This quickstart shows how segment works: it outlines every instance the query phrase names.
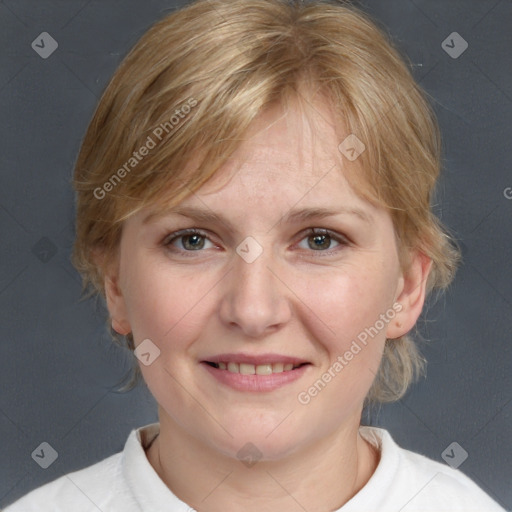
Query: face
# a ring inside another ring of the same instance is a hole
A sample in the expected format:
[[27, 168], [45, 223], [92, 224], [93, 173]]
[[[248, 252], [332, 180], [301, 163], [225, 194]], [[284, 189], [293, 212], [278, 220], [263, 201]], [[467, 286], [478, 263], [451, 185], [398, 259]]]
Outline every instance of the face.
[[[314, 110], [269, 110], [254, 123], [246, 141], [214, 179], [180, 204], [181, 213], [148, 208], [125, 221], [117, 264], [106, 279], [107, 300], [114, 327], [121, 332], [132, 332], [137, 346], [144, 340], [151, 354], [161, 351], [150, 365], [140, 364], [144, 379], [159, 405], [161, 425], [220, 452], [234, 457], [244, 444], [251, 441], [267, 459], [277, 458], [359, 426], [362, 404], [376, 374], [386, 338], [401, 336], [418, 315], [408, 311], [405, 281], [399, 265], [394, 230], [389, 214], [356, 196], [344, 176], [344, 166], [355, 165], [341, 157], [328, 109], [318, 103]], [[333, 211], [328, 215], [313, 215], [317, 209]], [[403, 328], [399, 331], [395, 322], [400, 317]], [[395, 304], [403, 300], [402, 311]]]

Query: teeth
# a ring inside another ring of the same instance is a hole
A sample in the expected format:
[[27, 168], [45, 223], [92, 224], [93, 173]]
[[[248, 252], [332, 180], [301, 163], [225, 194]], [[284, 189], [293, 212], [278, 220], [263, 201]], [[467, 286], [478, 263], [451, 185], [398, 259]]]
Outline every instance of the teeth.
[[272, 365], [270, 364], [262, 364], [264, 365], [260, 365], [256, 366], [256, 374], [261, 375], [269, 375], [273, 373]]
[[281, 373], [285, 371], [289, 371], [300, 366], [301, 365], [294, 365], [290, 363], [285, 364], [281, 363], [271, 363], [256, 365], [245, 363], [239, 363], [231, 362], [227, 363], [223, 362], [219, 362], [217, 365], [219, 369], [228, 371], [232, 373], [238, 373], [246, 375], [270, 375], [274, 373]]
[[234, 373], [239, 373], [239, 363], [229, 362], [227, 366], [228, 371]]
[[284, 371], [284, 364], [282, 363], [276, 363], [272, 365], [272, 369], [273, 373], [280, 373]]
[[250, 375], [251, 374], [255, 374], [256, 372], [255, 366], [251, 364], [240, 363], [239, 368], [239, 373], [242, 374]]

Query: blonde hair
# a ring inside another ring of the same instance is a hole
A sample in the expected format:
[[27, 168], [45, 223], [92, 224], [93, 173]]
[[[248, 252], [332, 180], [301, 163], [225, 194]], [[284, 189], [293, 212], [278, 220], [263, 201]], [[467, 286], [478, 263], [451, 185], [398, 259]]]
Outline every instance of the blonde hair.
[[[390, 210], [399, 246], [400, 262], [406, 269], [410, 250], [419, 250], [433, 261], [426, 292], [445, 289], [452, 280], [460, 256], [457, 246], [431, 211], [430, 202], [440, 169], [440, 135], [433, 112], [403, 59], [385, 35], [368, 17], [347, 3], [323, 1], [307, 2], [279, 0], [198, 0], [162, 19], [147, 31], [119, 66], [103, 95], [87, 131], [76, 163], [74, 184], [77, 195], [76, 236], [72, 261], [83, 277], [84, 288], [104, 296], [103, 265], [117, 256], [123, 221], [145, 206], [157, 204], [177, 205], [216, 173], [242, 142], [243, 135], [260, 112], [299, 96], [301, 90], [320, 89], [338, 123], [364, 143], [366, 150], [358, 157], [363, 171], [349, 177], [361, 196]], [[366, 400], [379, 403], [399, 399], [423, 369], [424, 361], [410, 335], [387, 341], [379, 371]], [[134, 349], [132, 335], [116, 340]], [[136, 363], [130, 389], [141, 375]], [[197, 165], [191, 172], [189, 164], [193, 158]], [[98, 255], [105, 257], [100, 265]]]

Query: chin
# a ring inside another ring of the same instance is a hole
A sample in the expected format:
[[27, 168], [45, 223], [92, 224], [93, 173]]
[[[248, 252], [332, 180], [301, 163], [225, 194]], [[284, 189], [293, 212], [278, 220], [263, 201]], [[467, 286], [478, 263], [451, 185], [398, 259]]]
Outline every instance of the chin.
[[[263, 461], [269, 461], [282, 459], [300, 449], [300, 447], [308, 444], [308, 434], [304, 427], [297, 431], [289, 425], [285, 425], [286, 421], [281, 424], [283, 417], [281, 417], [280, 422], [246, 423], [235, 428], [233, 423], [230, 424], [231, 428], [228, 429], [233, 437], [223, 436], [216, 448], [221, 451], [227, 456], [241, 460], [246, 457], [253, 458]], [[311, 437], [315, 437], [312, 432]]]
[[257, 462], [276, 461], [285, 458], [300, 448], [300, 442], [288, 439], [269, 439], [264, 436], [260, 435], [260, 437], [248, 436], [244, 439], [234, 439], [225, 446], [216, 446], [217, 450], [222, 452], [226, 456], [244, 463], [249, 467]]

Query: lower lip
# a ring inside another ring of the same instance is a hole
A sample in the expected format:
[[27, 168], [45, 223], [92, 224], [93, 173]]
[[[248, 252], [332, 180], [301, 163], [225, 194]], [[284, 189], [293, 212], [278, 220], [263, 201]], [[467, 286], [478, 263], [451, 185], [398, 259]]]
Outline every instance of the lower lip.
[[264, 392], [272, 391], [295, 381], [302, 377], [310, 365], [304, 365], [292, 370], [278, 373], [274, 373], [270, 375], [259, 375], [255, 374], [249, 375], [231, 372], [213, 367], [206, 363], [201, 363], [204, 368], [216, 379], [221, 383], [239, 391]]

